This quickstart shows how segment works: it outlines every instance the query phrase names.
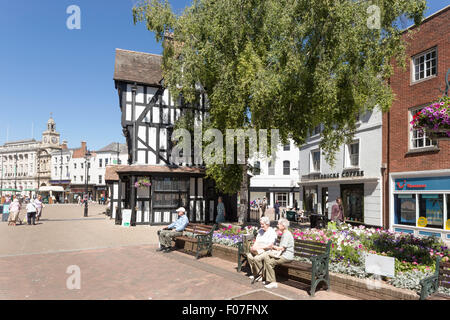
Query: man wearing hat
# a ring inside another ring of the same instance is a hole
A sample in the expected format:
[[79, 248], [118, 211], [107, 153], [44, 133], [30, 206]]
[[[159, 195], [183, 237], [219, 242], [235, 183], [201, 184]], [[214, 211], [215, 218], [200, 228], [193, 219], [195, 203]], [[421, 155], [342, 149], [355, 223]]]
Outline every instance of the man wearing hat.
[[181, 207], [176, 210], [179, 216], [177, 220], [165, 228], [158, 231], [160, 247], [156, 250], [159, 251], [169, 252], [171, 249], [171, 243], [172, 239], [176, 237], [181, 236], [183, 231], [186, 227], [188, 225], [189, 221], [186, 215], [185, 216], [185, 211], [184, 207]]

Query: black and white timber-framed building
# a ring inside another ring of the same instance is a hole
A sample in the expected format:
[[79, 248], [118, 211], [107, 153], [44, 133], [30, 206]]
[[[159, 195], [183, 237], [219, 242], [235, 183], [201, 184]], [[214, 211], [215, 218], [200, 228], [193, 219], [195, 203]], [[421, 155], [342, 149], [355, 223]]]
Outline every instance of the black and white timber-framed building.
[[[163, 85], [161, 68], [162, 56], [146, 53], [116, 49], [116, 53], [114, 79], [119, 98], [119, 104], [121, 111], [121, 123], [128, 148], [128, 164], [106, 167], [105, 179], [109, 188], [111, 213], [117, 224], [121, 223], [123, 209], [131, 210], [131, 225], [142, 224], [168, 224], [177, 219], [176, 209], [181, 206], [185, 207], [190, 221], [207, 223], [215, 221], [218, 194], [216, 193], [213, 181], [205, 178], [205, 169], [201, 166], [191, 166], [184, 163], [171, 163], [170, 158], [172, 144], [171, 137], [176, 121], [187, 112], [192, 112], [198, 121], [202, 121], [207, 111], [205, 95], [201, 93], [199, 103], [195, 106], [184, 104], [182, 97], [173, 97]], [[229, 221], [237, 219], [237, 207], [236, 196], [225, 196], [224, 201]], [[150, 179], [151, 187], [135, 187], [135, 183], [143, 178]]]

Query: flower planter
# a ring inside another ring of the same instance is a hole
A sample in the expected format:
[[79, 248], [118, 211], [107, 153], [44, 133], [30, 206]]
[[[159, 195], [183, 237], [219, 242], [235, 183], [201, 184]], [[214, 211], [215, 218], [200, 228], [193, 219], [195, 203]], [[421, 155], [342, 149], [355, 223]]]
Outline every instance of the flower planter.
[[427, 134], [430, 139], [437, 140], [450, 140], [450, 136], [448, 134], [449, 130], [441, 129], [443, 130], [433, 131], [427, 131]]

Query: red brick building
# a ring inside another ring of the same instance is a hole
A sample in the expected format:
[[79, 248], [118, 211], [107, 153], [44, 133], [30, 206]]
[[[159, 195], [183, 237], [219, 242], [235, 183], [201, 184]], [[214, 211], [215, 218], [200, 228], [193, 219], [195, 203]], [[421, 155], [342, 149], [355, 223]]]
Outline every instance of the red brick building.
[[415, 113], [441, 96], [446, 84], [445, 75], [450, 68], [450, 5], [423, 20], [419, 28], [413, 26], [407, 30], [413, 31], [412, 37], [405, 30], [403, 37], [407, 43], [406, 52], [406, 71], [394, 63], [394, 73], [389, 82], [396, 97], [389, 112], [383, 114], [383, 162], [384, 194], [383, 225], [397, 231], [412, 233], [419, 235], [434, 235], [450, 241], [450, 226], [447, 221], [450, 217], [450, 140], [435, 141], [428, 139], [427, 135], [411, 129], [410, 121]]

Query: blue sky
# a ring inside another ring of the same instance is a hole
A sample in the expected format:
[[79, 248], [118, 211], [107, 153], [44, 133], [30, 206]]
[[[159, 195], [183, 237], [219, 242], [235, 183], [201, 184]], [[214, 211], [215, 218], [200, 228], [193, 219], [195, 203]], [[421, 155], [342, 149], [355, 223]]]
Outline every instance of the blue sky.
[[[32, 126], [35, 139], [40, 139], [51, 111], [62, 140], [67, 140], [70, 147], [78, 147], [81, 141], [87, 141], [88, 148], [93, 150], [98, 149], [112, 142], [125, 142], [122, 135], [118, 97], [113, 80], [115, 48], [162, 54], [161, 45], [155, 42], [153, 33], [146, 30], [144, 24], [133, 25], [131, 9], [136, 0], [0, 0], [0, 39], [1, 43], [0, 58], [0, 144], [6, 143], [8, 133], [8, 141], [27, 139], [32, 138]], [[67, 7], [74, 4], [81, 8], [81, 30], [69, 30], [66, 26], [66, 21], [69, 16], [66, 12]], [[430, 0], [428, 4], [427, 16], [449, 4], [448, 0]], [[170, 0], [172, 7], [179, 11], [191, 2], [187, 0]]]

